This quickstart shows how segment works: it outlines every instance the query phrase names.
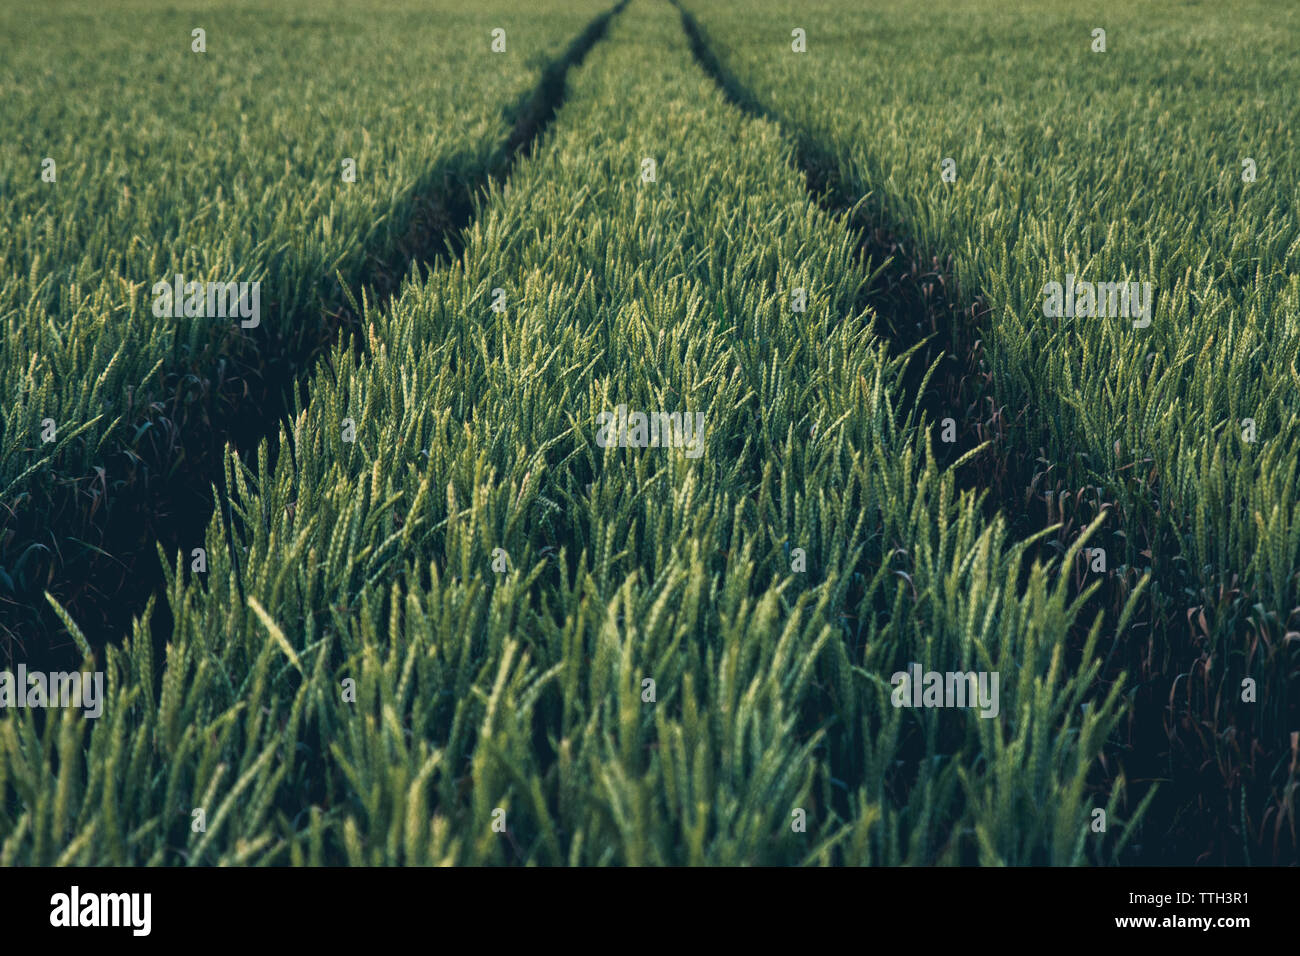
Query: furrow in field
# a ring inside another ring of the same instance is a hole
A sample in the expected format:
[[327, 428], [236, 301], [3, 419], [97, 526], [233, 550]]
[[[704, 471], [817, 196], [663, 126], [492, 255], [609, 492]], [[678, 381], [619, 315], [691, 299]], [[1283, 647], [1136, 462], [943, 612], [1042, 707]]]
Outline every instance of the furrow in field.
[[[1068, 522], [1035, 492], [1042, 479], [1034, 456], [1008, 444], [1008, 423], [982, 350], [981, 323], [989, 313], [981, 295], [963, 298], [956, 285], [952, 256], [919, 257], [900, 233], [882, 226], [863, 211], [864, 195], [832, 151], [801, 125], [766, 105], [721, 64], [693, 13], [673, 0], [696, 61], [732, 105], [779, 127], [795, 145], [793, 160], [814, 200], [852, 234], [863, 283], [858, 302], [881, 315], [892, 354], [907, 357], [902, 391], [919, 409], [941, 466], [953, 466], [957, 489], [978, 494], [987, 521], [1001, 514], [1020, 535], [1034, 539], [1031, 555], [1046, 564], [1059, 562], [1091, 527], [1094, 520], [1111, 518], [1102, 507]], [[1104, 616], [1106, 632], [1118, 639], [1120, 615], [1126, 615], [1132, 625], [1144, 626], [1143, 618], [1134, 618], [1129, 599], [1143, 584], [1136, 578], [1123, 589], [1115, 577], [1106, 577], [1090, 589], [1086, 577], [1075, 572], [1073, 582], [1082, 602], [1070, 643], [1069, 665], [1072, 669], [1098, 615]], [[1103, 697], [1119, 678], [1119, 671], [1108, 673], [1099, 691]]]
[[[894, 326], [902, 349], [934, 330], [945, 358], [924, 400], [933, 420], [956, 419], [959, 453], [990, 436], [996, 444], [963, 473], [968, 487], [982, 487], [1020, 535], [1059, 525], [1043, 548], [1060, 553], [1102, 511], [1109, 515], [1095, 542], [1105, 550], [1072, 568], [1079, 584], [1102, 582], [1089, 607], [1105, 613], [1103, 689], [1125, 670], [1134, 677], [1133, 707], [1108, 751], [1107, 787], [1129, 778], [1133, 802], [1160, 787], [1128, 862], [1295, 862], [1296, 764], [1294, 739], [1300, 713], [1300, 495], [1294, 451], [1300, 432], [1295, 372], [1300, 356], [1295, 197], [1300, 187], [1288, 90], [1295, 87], [1294, 11], [1249, 2], [1246, 13], [1204, 4], [1195, 26], [1171, 30], [1187, 5], [1157, 4], [1139, 14], [1116, 8], [1101, 18], [1113, 48], [1098, 48], [1093, 23], [1068, 4], [1033, 6], [1033, 37], [1019, 34], [1031, 7], [958, 2], [941, 25], [902, 1], [850, 12], [832, 2], [812, 2], [796, 12], [781, 3], [757, 4], [743, 12], [696, 6], [705, 25], [682, 13], [701, 62], [740, 105], [778, 121], [802, 144], [801, 163], [835, 210], [852, 210], [869, 250], [883, 223], [913, 251], [903, 273], [948, 292], [937, 323], [917, 322], [908, 309]], [[1144, 282], [1153, 290], [1148, 314], [1049, 315], [1048, 282]], [[1221, 134], [1222, 114], [1203, 108], [1211, 87], [1233, 104], [1230, 137]], [[1147, 574], [1152, 582], [1135, 618], [1125, 608]], [[790, 42], [796, 30], [806, 37], [802, 54]]]
[[[973, 413], [992, 401], [986, 377], [981, 375], [977, 341], [963, 341], [963, 324], [948, 262], [922, 262], [910, 256], [902, 238], [861, 215], [863, 196], [848, 180], [835, 156], [813, 137], [762, 102], [720, 63], [692, 12], [673, 0], [697, 64], [712, 78], [729, 102], [750, 114], [779, 126], [795, 145], [792, 158], [814, 200], [852, 232], [858, 248], [859, 266], [866, 276], [859, 302], [876, 310], [886, 324], [894, 354], [912, 356], [907, 366], [907, 393], [916, 397], [933, 427], [959, 408], [961, 442], [935, 442], [939, 462], [946, 464], [968, 458], [956, 472], [960, 488], [992, 491], [986, 498], [991, 518], [1007, 499], [985, 481], [980, 465], [988, 456], [968, 456], [970, 449], [995, 437], [994, 431], [972, 425]], [[968, 308], [971, 315], [979, 311], [978, 302]]]
[[[65, 607], [96, 647], [122, 636], [163, 582], [156, 551], [192, 553], [212, 514], [214, 484], [222, 495], [222, 453], [227, 443], [248, 454], [269, 436], [273, 458], [278, 423], [301, 395], [309, 369], [340, 340], [364, 349], [356, 315], [358, 298], [386, 301], [409, 270], [452, 253], [489, 183], [502, 180], [544, 132], [564, 94], [565, 75], [603, 34], [614, 9], [601, 12], [541, 71], [520, 62], [552, 51], [582, 6], [500, 18], [509, 44], [501, 57], [490, 52], [487, 12], [444, 19], [435, 82], [411, 82], [389, 55], [356, 68], [366, 97], [380, 101], [369, 110], [331, 85], [291, 91], [289, 105], [304, 99], [336, 112], [292, 146], [305, 153], [308, 137], [318, 152], [287, 161], [283, 180], [271, 176], [261, 203], [283, 207], [268, 217], [247, 183], [268, 178], [264, 168], [248, 174], [236, 163], [230, 198], [224, 165], [205, 170], [198, 160], [212, 160], [207, 143], [170, 170], [155, 170], [157, 185], [179, 178], [207, 200], [198, 219], [183, 224], [185, 201], [163, 184], [148, 189], [128, 174], [114, 214], [97, 216], [100, 232], [132, 231], [157, 238], [153, 253], [113, 257], [98, 232], [85, 249], [48, 264], [32, 258], [21, 228], [3, 254], [17, 270], [57, 290], [64, 282], [60, 269], [79, 255], [77, 275], [97, 266], [101, 289], [75, 306], [60, 349], [32, 330], [53, 330], [58, 309], [36, 295], [21, 309], [22, 284], [4, 290], [13, 332], [0, 355], [0, 369], [21, 394], [18, 406], [5, 414], [0, 483], [5, 488], [0, 524], [0, 658], [46, 669], [80, 656], [45, 592]], [[262, 321], [248, 329], [211, 319], [159, 319], [149, 314], [151, 280], [175, 273], [261, 279]], [[118, 151], [132, 151], [112, 138], [81, 165], [64, 164], [63, 199], [45, 201], [49, 210], [64, 210], [107, 173], [96, 163], [123, 164]], [[357, 184], [322, 184], [299, 167], [331, 161], [331, 149], [361, 157]], [[249, 165], [274, 159], [261, 140], [272, 123], [292, 129], [286, 118], [239, 115]], [[296, 43], [334, 39], [346, 26], [284, 25], [281, 32]], [[214, 111], [225, 121], [241, 88], [218, 69]], [[411, 104], [400, 125], [392, 121], [390, 82], [407, 84], [398, 101], [424, 90], [427, 102]], [[157, 155], [174, 148], [180, 132], [149, 128]], [[27, 441], [49, 416], [60, 440], [49, 447]], [[387, 29], [370, 25], [390, 48], [404, 20], [398, 15]], [[189, 72], [165, 62], [191, 85], [206, 64], [196, 55]], [[119, 278], [135, 284], [128, 304], [113, 304]], [[156, 620], [159, 647], [171, 629], [164, 605]], [[65, 379], [92, 379], [94, 389], [60, 390]], [[273, 78], [260, 87], [259, 109], [272, 102]], [[420, 116], [438, 136], [422, 146]], [[324, 221], [323, 233], [304, 221], [318, 210]], [[85, 354], [86, 342], [97, 339], [108, 348]], [[375, 144], [370, 130], [398, 141]], [[228, 34], [209, 22], [214, 41]], [[254, 55], [253, 75], [267, 67]], [[256, 248], [241, 251], [245, 233]], [[78, 440], [71, 434], [94, 418]]]

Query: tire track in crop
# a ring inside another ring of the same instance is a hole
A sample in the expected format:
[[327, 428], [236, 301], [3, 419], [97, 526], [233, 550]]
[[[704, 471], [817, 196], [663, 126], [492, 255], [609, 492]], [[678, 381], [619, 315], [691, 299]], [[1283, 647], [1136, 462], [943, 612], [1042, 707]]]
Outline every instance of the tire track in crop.
[[[0, 659], [23, 660], [33, 669], [56, 670], [79, 662], [81, 654], [43, 592], [49, 592], [65, 607], [96, 650], [124, 636], [165, 582], [157, 552], [188, 554], [189, 545], [202, 540], [214, 508], [213, 485], [220, 501], [226, 499], [223, 452], [228, 443], [246, 457], [265, 439], [273, 459], [278, 450], [278, 425], [298, 400], [306, 402], [307, 377], [319, 360], [329, 361], [334, 344], [348, 343], [358, 358], [365, 350], [355, 289], [371, 289], [383, 309], [414, 265], [454, 259], [463, 251], [463, 232], [473, 224], [477, 199], [494, 183], [505, 183], [518, 161], [531, 155], [565, 100], [568, 73], [582, 62], [630, 0], [622, 0], [594, 19], [543, 70], [537, 85], [504, 110], [511, 130], [499, 147], [468, 179], [462, 174], [467, 158], [455, 154], [434, 165], [415, 187], [405, 210], [411, 224], [401, 239], [369, 253], [363, 272], [320, 296], [346, 299], [323, 313], [323, 321], [303, 335], [299, 330], [271, 331], [272, 322], [247, 331], [231, 331], [237, 340], [216, 369], [174, 369], [167, 378], [170, 401], [135, 410], [142, 440], [133, 448], [115, 448], [91, 477], [63, 486], [56, 506], [41, 513], [10, 512], [4, 526], [18, 540], [53, 541], [55, 553], [66, 540], [96, 542], [84, 564], [71, 564], [60, 555], [52, 559], [49, 573], [16, 610], [17, 624], [0, 626]], [[158, 600], [151, 624], [155, 646], [162, 648], [174, 627], [168, 602]]]
[[856, 239], [864, 281], [858, 306], [873, 308], [888, 325], [893, 355], [913, 352], [904, 380], [907, 395], [916, 400], [932, 429], [949, 416], [959, 430], [957, 442], [933, 441], [934, 458], [940, 467], [948, 467], [969, 450], [989, 441], [990, 449], [957, 467], [957, 488], [983, 495], [984, 514], [990, 521], [999, 513], [1022, 538], [1060, 521], [1061, 535], [1036, 549], [1043, 560], [1064, 553], [1072, 540], [1100, 510], [1064, 516], [1052, 508], [1052, 496], [1037, 492], [1046, 474], [1035, 467], [1046, 460], [1044, 453], [1037, 459], [1021, 450], [1033, 443], [1011, 441], [1011, 433], [1021, 428], [1027, 409], [1010, 416], [996, 401], [991, 375], [984, 360], [980, 331], [991, 311], [979, 294], [966, 300], [955, 282], [953, 257], [923, 261], [897, 233], [864, 217], [861, 191], [846, 181], [834, 154], [765, 104], [722, 66], [693, 15], [676, 0], [669, 0], [677, 9], [697, 62], [734, 106], [779, 128], [794, 147], [794, 163], [805, 179], [808, 193], [823, 211], [840, 220]]
[[[775, 125], [794, 146], [794, 163], [805, 180], [808, 193], [823, 211], [842, 221], [858, 242], [860, 263], [866, 276], [858, 306], [872, 306], [889, 325], [895, 355], [917, 348], [907, 374], [908, 395], [918, 398], [932, 425], [960, 407], [969, 413], [992, 401], [979, 361], [979, 342], [966, 340], [965, 330], [976, 327], [987, 309], [979, 299], [962, 309], [952, 275], [951, 261], [923, 263], [912, 257], [901, 239], [887, 230], [867, 222], [860, 213], [861, 197], [842, 177], [836, 158], [818, 142], [798, 132], [783, 116], [766, 106], [721, 65], [693, 15], [676, 0], [669, 0], [678, 11], [695, 58], [730, 103], [750, 115]], [[988, 421], [965, 426], [972, 441], [935, 445], [936, 460], [943, 466], [960, 457], [962, 450], [994, 437], [991, 429], [999, 423], [995, 412]], [[958, 470], [960, 488], [978, 490], [989, 486], [988, 477], [977, 474], [983, 455]], [[956, 417], [960, 425], [974, 420], [974, 413]], [[991, 494], [988, 501], [1006, 499], [1008, 495]], [[933, 374], [927, 374], [933, 363], [939, 363]], [[990, 506], [989, 517], [998, 509]]]
[[[855, 235], [864, 281], [858, 307], [871, 306], [889, 326], [891, 351], [897, 356], [915, 350], [904, 377], [905, 390], [932, 429], [934, 458], [940, 467], [948, 467], [967, 451], [987, 442], [988, 448], [956, 468], [956, 488], [980, 495], [987, 520], [1002, 516], [1014, 537], [1024, 539], [1056, 524], [1058, 531], [1033, 545], [1022, 568], [1022, 587], [1035, 559], [1045, 564], [1059, 559], [1095, 518], [1106, 512], [1108, 522], [1125, 526], [1123, 509], [1090, 489], [1066, 489], [1044, 444], [1036, 443], [1027, 408], [1010, 412], [999, 404], [980, 335], [991, 312], [981, 295], [965, 296], [956, 284], [953, 256], [922, 261], [897, 233], [863, 215], [865, 197], [847, 180], [833, 153], [758, 98], [721, 64], [694, 15], [677, 0], [668, 0], [677, 10], [697, 63], [734, 107], [776, 126], [794, 146], [793, 160], [813, 200]], [[1106, 657], [1097, 692], [1103, 698], [1130, 660], [1119, 644], [1121, 614], [1131, 593], [1140, 586], [1136, 571], [1126, 580], [1114, 572], [1101, 578], [1097, 590], [1085, 601], [1067, 643], [1069, 669], [1077, 667], [1090, 623], [1101, 613], [1103, 633], [1115, 635], [1099, 645]], [[1143, 610], [1125, 622], [1125, 632], [1153, 627], [1155, 596], [1149, 591], [1139, 599]], [[1108, 793], [1115, 781], [1117, 764], [1109, 763], [1090, 784], [1097, 793]], [[940, 442], [937, 429], [944, 418], [954, 418], [959, 440], [950, 444]], [[1076, 596], [1091, 584], [1082, 565], [1069, 569]], [[1154, 548], [1150, 540], [1136, 546]], [[1142, 792], [1128, 806], [1136, 806]]]
[[[1107, 513], [1106, 527], [1124, 532], [1128, 560], [1150, 564], [1148, 586], [1127, 623], [1122, 620], [1126, 600], [1143, 583], [1137, 568], [1112, 569], [1082, 608], [1081, 626], [1102, 614], [1104, 666], [1096, 690], [1103, 697], [1124, 672], [1130, 701], [1126, 721], [1088, 785], [1104, 795], [1126, 779], [1125, 813], [1134, 810], [1160, 782], [1143, 819], [1141, 841], [1127, 847], [1125, 862], [1162, 865], [1212, 862], [1295, 861], [1294, 835], [1290, 848], [1278, 839], [1294, 805], [1281, 771], [1295, 763], [1295, 743], [1264, 736], [1257, 723], [1219, 722], [1217, 702], [1213, 713], [1197, 710], [1186, 687], [1221, 666], [1206, 646], [1205, 609], [1248, 606], [1253, 602], [1236, 594], [1237, 578], [1211, 592], [1178, 557], [1177, 516], [1168, 514], [1158, 472], [1132, 476], [1126, 488], [1065, 487], [1062, 465], [1075, 450], [1057, 448], [1026, 407], [1009, 411], [997, 401], [998, 392], [983, 356], [981, 330], [987, 328], [991, 310], [978, 295], [965, 299], [953, 280], [952, 258], [919, 263], [897, 236], [862, 216], [861, 190], [846, 182], [833, 154], [759, 99], [722, 66], [693, 15], [674, 0], [698, 63], [734, 106], [777, 125], [795, 145], [795, 161], [817, 203], [856, 233], [868, 282], [863, 296], [892, 325], [894, 354], [917, 348], [906, 384], [932, 425], [948, 415], [958, 422], [959, 441], [953, 445], [934, 444], [937, 460], [946, 465], [965, 449], [991, 440], [990, 449], [957, 469], [957, 487], [983, 493], [987, 516], [1002, 513], [1015, 537], [1024, 538], [1055, 524], [1057, 533], [1038, 542], [1031, 555], [1045, 562], [1058, 558], [1098, 514]], [[1068, 569], [1078, 594], [1093, 580], [1083, 565]], [[1067, 640], [1072, 669], [1085, 635], [1077, 630]], [[1276, 820], [1271, 847], [1264, 829], [1271, 816]], [[1250, 843], [1248, 816], [1263, 837]], [[1199, 609], [1201, 634], [1192, 619]], [[869, 263], [887, 263], [876, 273]]]

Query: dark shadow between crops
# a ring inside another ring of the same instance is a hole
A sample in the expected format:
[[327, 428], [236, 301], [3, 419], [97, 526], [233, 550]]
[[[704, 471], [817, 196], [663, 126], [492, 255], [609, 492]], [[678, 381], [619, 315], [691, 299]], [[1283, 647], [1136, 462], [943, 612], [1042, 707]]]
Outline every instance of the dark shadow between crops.
[[96, 650], [125, 637], [151, 597], [158, 596], [151, 623], [158, 668], [173, 628], [170, 607], [162, 597], [163, 573], [156, 550], [179, 555], [188, 574], [191, 548], [202, 546], [216, 499], [225, 499], [223, 449], [229, 443], [247, 462], [265, 439], [277, 455], [279, 427], [298, 399], [305, 404], [308, 376], [339, 342], [348, 343], [357, 357], [366, 349], [355, 304], [365, 288], [370, 302], [386, 307], [406, 276], [420, 265], [453, 259], [463, 253], [464, 237], [490, 184], [505, 181], [518, 161], [532, 153], [564, 102], [568, 72], [579, 65], [630, 0], [623, 0], [594, 19], [542, 73], [537, 85], [504, 110], [510, 133], [488, 156], [453, 155], [432, 166], [393, 215], [396, 226], [351, 275], [319, 277], [314, 304], [269, 301], [260, 327], [246, 330], [232, 324], [225, 339], [167, 369], [157, 400], [127, 402], [126, 419], [135, 426], [132, 444], [117, 443], [86, 478], [52, 481], [0, 510], [0, 567], [6, 554], [25, 555], [22, 578], [11, 593], [0, 593], [0, 664], [22, 660], [32, 669], [55, 670], [76, 666], [82, 656], [44, 594], [47, 590], [66, 608]]

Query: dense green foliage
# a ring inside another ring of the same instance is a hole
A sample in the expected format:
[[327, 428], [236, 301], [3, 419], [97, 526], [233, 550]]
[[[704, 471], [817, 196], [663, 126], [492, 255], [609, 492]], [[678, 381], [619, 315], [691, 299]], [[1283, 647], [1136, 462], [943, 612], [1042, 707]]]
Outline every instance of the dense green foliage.
[[[861, 11], [836, 3], [640, 1], [549, 0], [522, 13], [499, 1], [453, 15], [396, 0], [374, 9], [315, 2], [290, 12], [243, 4], [208, 23], [141, 4], [144, 27], [93, 30], [81, 7], [62, 5], [3, 74], [3, 124], [23, 131], [0, 146], [0, 208], [16, 227], [0, 238], [3, 410], [0, 614], [17, 635], [46, 614], [108, 679], [103, 714], [17, 708], [0, 714], [0, 864], [1101, 864], [1174, 859], [1295, 859], [1294, 677], [1300, 613], [1300, 518], [1294, 481], [1299, 306], [1292, 13], [1212, 7], [1192, 25], [1174, 5], [1137, 13], [963, 0], [945, 15], [895, 0]], [[205, 527], [155, 549], [166, 581], [123, 635], [79, 605], [76, 547], [136, 567], [102, 519], [93, 481], [76, 518], [51, 517], [62, 494], [162, 432], [177, 438], [147, 461], [199, 480]], [[147, 287], [178, 270], [193, 278], [263, 279], [263, 333], [246, 336], [233, 321], [154, 319]], [[1066, 275], [1155, 285], [1154, 321], [1044, 317], [1042, 286]], [[998, 710], [895, 706], [890, 676], [909, 667], [999, 675]], [[700, 447], [621, 447], [601, 441], [603, 414], [620, 406], [703, 421]], [[907, 289], [939, 287], [950, 309], [904, 306]], [[259, 381], [293, 387], [281, 411], [260, 406]], [[61, 155], [57, 185], [38, 179], [43, 155]], [[187, 442], [214, 422], [212, 461]], [[207, 60], [188, 52], [192, 27], [208, 29]], [[239, 63], [223, 60], [220, 36], [241, 36]], [[89, 64], [76, 84], [59, 71], [60, 57]], [[958, 420], [956, 450], [939, 439], [942, 416]], [[68, 48], [53, 39], [84, 19], [88, 32]], [[507, 29], [509, 54], [488, 51], [491, 28]], [[42, 418], [57, 419], [59, 442], [38, 444]], [[358, 183], [340, 182], [343, 156], [358, 157]], [[1107, 53], [1088, 51], [1093, 26], [1107, 28]], [[1242, 677], [1258, 681], [1258, 702], [1240, 702]], [[1231, 118], [1206, 108], [1229, 90]], [[1084, 548], [1110, 553], [1100, 572]]]

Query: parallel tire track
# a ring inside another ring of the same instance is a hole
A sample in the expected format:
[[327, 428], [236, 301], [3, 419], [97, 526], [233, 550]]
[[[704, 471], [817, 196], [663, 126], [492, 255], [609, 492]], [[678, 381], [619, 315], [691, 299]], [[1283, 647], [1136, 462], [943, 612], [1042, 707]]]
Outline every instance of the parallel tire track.
[[[568, 72], [580, 64], [630, 0], [623, 0], [591, 21], [543, 71], [538, 84], [505, 110], [511, 132], [473, 176], [463, 175], [464, 157], [450, 156], [428, 170], [407, 204], [410, 226], [390, 247], [370, 251], [363, 274], [344, 279], [341, 303], [306, 335], [270, 331], [271, 322], [241, 334], [230, 359], [217, 369], [176, 369], [169, 378], [171, 400], [140, 411], [144, 443], [108, 454], [94, 476], [60, 487], [55, 507], [45, 510], [14, 508], [3, 525], [15, 540], [53, 541], [59, 553], [59, 543], [70, 539], [100, 543], [81, 565], [56, 557], [40, 584], [19, 598], [13, 623], [0, 630], [0, 659], [22, 660], [35, 669], [52, 670], [74, 665], [81, 655], [44, 593], [49, 592], [81, 626], [94, 648], [120, 639], [164, 583], [158, 548], [171, 555], [202, 539], [213, 510], [212, 485], [225, 497], [222, 455], [227, 444], [247, 456], [265, 439], [275, 455], [279, 424], [298, 399], [306, 402], [307, 375], [338, 341], [348, 342], [357, 356], [365, 350], [354, 290], [370, 289], [381, 304], [389, 301], [414, 265], [457, 257], [463, 247], [462, 233], [473, 224], [479, 198], [494, 183], [505, 182], [518, 161], [531, 153], [564, 103]], [[163, 647], [174, 626], [167, 602], [159, 601], [151, 622], [156, 647]], [[83, 499], [97, 497], [97, 506], [88, 510]], [[322, 298], [339, 299], [338, 291], [322, 292]]]
[[[810, 196], [855, 235], [864, 279], [862, 304], [873, 306], [890, 327], [890, 348], [896, 356], [915, 350], [905, 378], [906, 392], [917, 403], [934, 435], [935, 458], [942, 466], [954, 462], [964, 451], [989, 441], [989, 449], [962, 464], [955, 475], [958, 489], [981, 495], [987, 519], [1000, 514], [1014, 533], [1023, 538], [1053, 525], [1061, 525], [1056, 535], [1042, 539], [1030, 553], [1045, 564], [1060, 557], [1094, 518], [1106, 511], [1116, 520], [1115, 504], [1072, 497], [1071, 513], [1064, 513], [1065, 488], [1051, 485], [1053, 468], [1044, 466], [1043, 452], [1032, 454], [1035, 442], [1025, 424], [1027, 409], [1010, 414], [997, 400], [996, 389], [983, 358], [981, 329], [990, 310], [978, 294], [966, 300], [955, 282], [952, 258], [922, 262], [899, 236], [863, 216], [861, 194], [846, 179], [834, 154], [761, 100], [721, 64], [694, 15], [677, 0], [669, 0], [678, 11], [696, 61], [730, 103], [750, 115], [774, 124], [794, 145], [793, 161], [803, 176]], [[1071, 669], [1077, 662], [1090, 623], [1101, 613], [1104, 634], [1116, 632], [1121, 612], [1136, 583], [1109, 574], [1087, 602], [1068, 641]], [[1112, 644], [1097, 692], [1104, 697], [1129, 660]], [[960, 440], [951, 444], [939, 443], [937, 425], [949, 416], [955, 420]], [[1153, 627], [1154, 612], [1128, 622], [1127, 630]], [[1109, 792], [1115, 781], [1114, 771], [1092, 783], [1100, 793]], [[1086, 579], [1075, 574], [1076, 593], [1085, 589]], [[1145, 794], [1139, 789], [1133, 805]]]

